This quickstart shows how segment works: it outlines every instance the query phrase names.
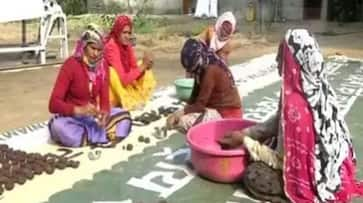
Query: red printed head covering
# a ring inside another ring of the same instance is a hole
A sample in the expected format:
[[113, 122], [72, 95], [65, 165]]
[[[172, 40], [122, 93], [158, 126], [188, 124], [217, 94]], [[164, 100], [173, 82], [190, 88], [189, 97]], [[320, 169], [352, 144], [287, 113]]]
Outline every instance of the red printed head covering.
[[[131, 31], [132, 29], [132, 21], [128, 16], [124, 15], [118, 15], [115, 20], [109, 36], [113, 38], [119, 42], [119, 40], [118, 39], [125, 26], [130, 26]], [[122, 44], [120, 43], [119, 43], [120, 45]], [[125, 46], [124, 44], [123, 46]]]
[[109, 60], [114, 64], [110, 64], [113, 66], [117, 69], [119, 69], [123, 68], [127, 70], [136, 65], [134, 64], [133, 63], [132, 57], [133, 52], [132, 45], [130, 44], [125, 45], [120, 42], [119, 38], [123, 30], [126, 26], [130, 26], [131, 30], [132, 28], [132, 19], [125, 15], [120, 15], [116, 17], [116, 18], [110, 33], [109, 32], [108, 41], [113, 40], [117, 46], [118, 52], [119, 50], [119, 56], [118, 56], [114, 54], [110, 55], [115, 59]]

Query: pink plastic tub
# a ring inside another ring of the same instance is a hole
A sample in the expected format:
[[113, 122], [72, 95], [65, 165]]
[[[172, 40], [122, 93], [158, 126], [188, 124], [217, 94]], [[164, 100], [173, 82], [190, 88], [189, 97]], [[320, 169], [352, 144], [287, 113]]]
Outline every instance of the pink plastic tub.
[[218, 138], [222, 137], [227, 132], [235, 130], [240, 130], [255, 124], [254, 122], [246, 120], [234, 119], [222, 120], [209, 122], [200, 124], [190, 129], [187, 135], [187, 140], [191, 149], [191, 160], [194, 167], [198, 174], [214, 181], [225, 183], [229, 183], [239, 181], [243, 174], [246, 164], [248, 160], [248, 156], [243, 147], [231, 150], [223, 150], [217, 142]]

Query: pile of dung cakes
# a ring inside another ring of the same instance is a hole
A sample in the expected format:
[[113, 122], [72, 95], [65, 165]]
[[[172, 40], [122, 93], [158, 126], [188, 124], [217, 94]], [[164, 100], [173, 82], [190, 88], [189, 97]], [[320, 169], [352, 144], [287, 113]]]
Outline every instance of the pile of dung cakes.
[[37, 175], [40, 175], [44, 173], [49, 174], [53, 174], [56, 169], [64, 169], [68, 167], [75, 168], [79, 168], [79, 161], [69, 160], [75, 157], [75, 154], [71, 157], [67, 157], [64, 155], [70, 154], [72, 150], [64, 149], [63, 148], [64, 154], [60, 155], [53, 154], [49, 153], [45, 155], [42, 155], [38, 153], [29, 153], [19, 150], [15, 150], [4, 144], [0, 144], [0, 194], [4, 194], [4, 189], [9, 191], [13, 189], [17, 185], [22, 185], [26, 183], [26, 181], [31, 180]]
[[160, 106], [157, 111], [153, 110], [152, 110], [149, 112], [145, 112], [138, 116], [134, 118], [133, 119], [133, 125], [138, 126], [145, 126], [162, 118], [162, 117], [166, 117], [179, 109], [178, 107], [168, 107]]

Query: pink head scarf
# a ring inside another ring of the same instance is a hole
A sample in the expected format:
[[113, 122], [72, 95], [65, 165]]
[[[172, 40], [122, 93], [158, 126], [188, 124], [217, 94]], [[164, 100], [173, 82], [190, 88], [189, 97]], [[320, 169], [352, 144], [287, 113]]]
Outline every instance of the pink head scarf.
[[[83, 57], [85, 47], [90, 43], [94, 43], [103, 48], [104, 44], [104, 40], [102, 32], [98, 29], [96, 25], [92, 24], [91, 24], [87, 26], [87, 28], [82, 34], [79, 40], [77, 41], [75, 49], [73, 55], [78, 58]], [[101, 56], [100, 59], [102, 58]]]
[[121, 67], [121, 63], [124, 68], [129, 69], [130, 67], [135, 65], [130, 63], [134, 62], [130, 58], [132, 57], [133, 51], [131, 43], [127, 45], [122, 44], [119, 40], [119, 37], [123, 30], [126, 26], [129, 26], [132, 31], [132, 24], [133, 26], [132, 20], [131, 18], [125, 15], [121, 15], [116, 17], [114, 24], [111, 31], [109, 35], [109, 38], [113, 38], [114, 40], [117, 44], [119, 48], [120, 56], [120, 58], [114, 60], [120, 62], [116, 64], [111, 64], [114, 66], [118, 69], [122, 68]]
[[[73, 55], [75, 57], [79, 60], [83, 61], [84, 53], [84, 51], [86, 47], [89, 43], [94, 43], [103, 48], [104, 46], [104, 40], [102, 32], [98, 29], [96, 25], [92, 24], [91, 24], [86, 27], [88, 28], [82, 33], [82, 34], [79, 40], [77, 41], [75, 49]], [[105, 63], [102, 55], [102, 53], [96, 63], [92, 64], [87, 64], [89, 68], [89, 70], [92, 70], [89, 75], [91, 80], [95, 81], [96, 77], [106, 78], [105, 77]]]

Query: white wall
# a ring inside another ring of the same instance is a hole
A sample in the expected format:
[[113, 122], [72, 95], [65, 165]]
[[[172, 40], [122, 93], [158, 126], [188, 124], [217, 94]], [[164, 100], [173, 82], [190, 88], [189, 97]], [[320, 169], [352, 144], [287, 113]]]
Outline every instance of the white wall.
[[[150, 2], [151, 12], [154, 14], [181, 14], [183, 6], [183, 0], [149, 0]], [[288, 20], [303, 20], [303, 0], [282, 0], [283, 8], [283, 16]], [[218, 14], [228, 10], [233, 11], [236, 16], [240, 16], [244, 17], [246, 11], [248, 0], [219, 0], [218, 4], [219, 9]], [[127, 0], [88, 0], [89, 5], [93, 4], [108, 4], [111, 2], [116, 2], [122, 5], [125, 10], [127, 5]], [[144, 0], [131, 0], [130, 3], [133, 8], [137, 2], [141, 2]], [[105, 9], [100, 9], [99, 9], [101, 13]]]

